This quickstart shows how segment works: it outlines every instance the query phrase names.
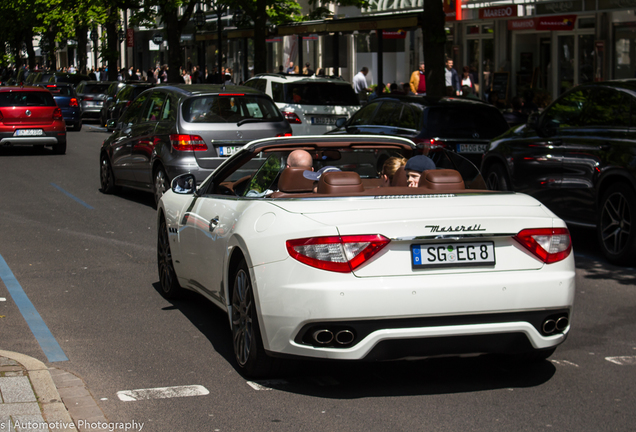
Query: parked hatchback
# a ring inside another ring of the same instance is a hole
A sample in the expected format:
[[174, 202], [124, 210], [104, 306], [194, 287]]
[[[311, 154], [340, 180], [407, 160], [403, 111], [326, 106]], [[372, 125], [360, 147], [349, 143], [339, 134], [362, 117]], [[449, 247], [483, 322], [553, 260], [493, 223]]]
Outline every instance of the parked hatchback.
[[108, 115], [110, 107], [115, 103], [116, 96], [119, 91], [127, 84], [121, 81], [115, 81], [110, 84], [106, 92], [106, 97], [104, 100], [100, 113], [100, 125], [106, 127], [106, 124], [109, 118]]
[[484, 158], [482, 168], [489, 187], [496, 190], [513, 190], [533, 195], [569, 224], [596, 228], [601, 250], [610, 261], [622, 264], [634, 264], [636, 260], [636, 145], [636, 80], [591, 83], [578, 86], [560, 96], [540, 115], [530, 117], [528, 124], [510, 130], [507, 134], [493, 141]]
[[433, 150], [437, 148], [444, 148], [460, 153], [476, 165], [480, 165], [482, 157], [492, 139], [507, 131], [509, 127], [500, 111], [496, 108], [480, 101], [458, 98], [442, 98], [407, 96], [390, 96], [376, 99], [364, 106], [347, 121], [340, 120], [337, 124], [338, 128], [328, 133], [331, 134], [374, 134], [398, 136], [408, 138], [421, 147], [429, 147]]
[[341, 80], [314, 76], [310, 77], [294, 75], [270, 74], [262, 74], [248, 80], [245, 85], [269, 94], [290, 124], [295, 135], [312, 135], [323, 134], [333, 129], [339, 119], [346, 120], [360, 108], [359, 100], [350, 83]]
[[38, 147], [51, 146], [55, 153], [62, 154], [66, 153], [66, 126], [61, 111], [50, 92], [40, 87], [1, 87], [0, 92], [0, 146], [19, 146], [30, 145]]
[[177, 85], [156, 87], [143, 92], [117, 121], [111, 120], [108, 125], [116, 130], [103, 144], [100, 157], [101, 170], [100, 175], [102, 192], [111, 193], [120, 185], [153, 192], [157, 203], [165, 190], [169, 189], [171, 180], [180, 174], [192, 173], [200, 183], [229, 156], [236, 152], [246, 143], [255, 139], [291, 135], [291, 128], [271, 99], [266, 95], [248, 87], [232, 86], [230, 92], [222, 85]]
[[112, 82], [106, 81], [83, 81], [78, 84], [76, 90], [81, 100], [82, 110], [82, 117], [99, 118], [100, 116], [108, 88]]

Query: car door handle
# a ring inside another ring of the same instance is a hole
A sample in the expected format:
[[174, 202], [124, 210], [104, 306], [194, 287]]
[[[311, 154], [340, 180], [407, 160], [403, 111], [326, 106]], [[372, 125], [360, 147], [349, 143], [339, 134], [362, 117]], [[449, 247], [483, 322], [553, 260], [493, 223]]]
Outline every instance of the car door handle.
[[219, 221], [219, 216], [217, 216], [210, 220], [209, 225], [209, 231], [212, 232], [213, 232], [218, 225]]

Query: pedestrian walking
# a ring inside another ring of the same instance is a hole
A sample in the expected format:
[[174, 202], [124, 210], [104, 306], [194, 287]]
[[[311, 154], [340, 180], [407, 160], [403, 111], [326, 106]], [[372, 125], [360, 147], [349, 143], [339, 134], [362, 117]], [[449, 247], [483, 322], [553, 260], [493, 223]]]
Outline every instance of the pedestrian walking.
[[446, 61], [445, 79], [447, 96], [457, 96], [461, 94], [460, 83], [459, 78], [457, 72], [453, 67], [453, 60], [449, 58]]
[[421, 62], [418, 70], [414, 71], [411, 76], [410, 83], [410, 89], [414, 94], [419, 95], [426, 95], [426, 90], [425, 67], [425, 63]]
[[362, 67], [362, 69], [354, 76], [353, 81], [353, 88], [355, 93], [357, 94], [360, 101], [366, 101], [368, 94], [371, 90], [368, 86], [366, 76], [368, 73], [368, 67]]

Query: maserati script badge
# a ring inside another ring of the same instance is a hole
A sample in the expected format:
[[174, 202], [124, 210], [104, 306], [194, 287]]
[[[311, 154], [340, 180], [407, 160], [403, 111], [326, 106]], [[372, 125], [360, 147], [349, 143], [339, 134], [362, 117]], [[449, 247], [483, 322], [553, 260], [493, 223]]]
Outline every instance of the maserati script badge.
[[486, 231], [486, 229], [482, 229], [480, 224], [474, 224], [476, 225], [462, 226], [446, 226], [446, 227], [438, 225], [428, 225], [424, 228], [429, 228], [431, 233], [448, 233], [465, 232], [469, 232]]

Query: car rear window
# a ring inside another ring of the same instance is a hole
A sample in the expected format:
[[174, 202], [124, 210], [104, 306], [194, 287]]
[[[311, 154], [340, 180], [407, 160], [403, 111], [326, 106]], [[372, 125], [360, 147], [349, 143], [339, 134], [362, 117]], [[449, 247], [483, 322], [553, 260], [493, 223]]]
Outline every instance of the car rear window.
[[295, 83], [283, 84], [283, 92], [274, 88], [278, 83], [272, 83], [272, 93], [275, 101], [281, 103], [312, 105], [329, 106], [337, 105], [344, 106], [358, 106], [359, 102], [358, 98], [350, 84], [346, 83], [314, 82], [297, 82]]
[[72, 95], [72, 88], [67, 86], [60, 87], [54, 86], [49, 86], [51, 85], [45, 87], [54, 95], [60, 96], [68, 96]]
[[106, 94], [107, 90], [108, 90], [109, 84], [86, 84], [83, 90], [84, 94]]
[[182, 114], [185, 121], [192, 123], [236, 123], [242, 120], [250, 119], [276, 121], [282, 121], [282, 116], [274, 104], [268, 98], [260, 97], [253, 95], [216, 95], [214, 96], [202, 96], [188, 99], [183, 103]]
[[443, 138], [469, 138], [492, 139], [504, 133], [509, 127], [502, 115], [497, 109], [483, 105], [476, 106], [444, 106], [430, 107], [426, 115], [424, 128], [426, 129], [428, 135]]
[[0, 107], [17, 106], [56, 106], [56, 103], [52, 96], [49, 92], [41, 91], [13, 91], [9, 92], [0, 92]]

